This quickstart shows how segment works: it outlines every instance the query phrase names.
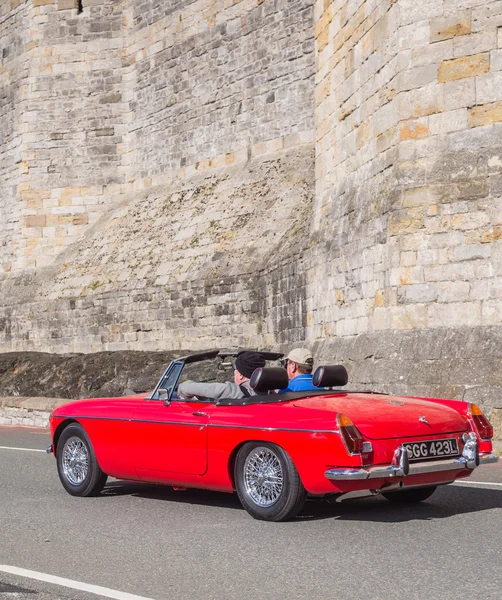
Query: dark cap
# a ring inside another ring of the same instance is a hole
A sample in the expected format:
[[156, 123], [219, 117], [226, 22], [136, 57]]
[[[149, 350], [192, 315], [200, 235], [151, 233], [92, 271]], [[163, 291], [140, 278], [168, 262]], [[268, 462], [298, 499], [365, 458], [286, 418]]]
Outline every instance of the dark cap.
[[265, 367], [266, 362], [262, 355], [256, 352], [242, 352], [236, 357], [235, 364], [236, 369], [245, 377], [250, 378], [254, 370], [256, 369]]

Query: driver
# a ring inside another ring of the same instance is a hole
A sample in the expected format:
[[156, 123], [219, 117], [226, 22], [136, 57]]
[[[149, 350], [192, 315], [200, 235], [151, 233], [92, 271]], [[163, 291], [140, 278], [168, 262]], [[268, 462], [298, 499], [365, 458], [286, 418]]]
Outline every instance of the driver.
[[189, 381], [181, 383], [178, 389], [178, 397], [186, 399], [189, 399], [195, 396], [217, 400], [224, 398], [227, 399], [240, 399], [257, 394], [250, 386], [250, 379], [253, 372], [256, 369], [265, 367], [266, 362], [263, 356], [257, 352], [242, 352], [236, 356], [234, 371], [234, 382], [216, 383], [204, 383]]

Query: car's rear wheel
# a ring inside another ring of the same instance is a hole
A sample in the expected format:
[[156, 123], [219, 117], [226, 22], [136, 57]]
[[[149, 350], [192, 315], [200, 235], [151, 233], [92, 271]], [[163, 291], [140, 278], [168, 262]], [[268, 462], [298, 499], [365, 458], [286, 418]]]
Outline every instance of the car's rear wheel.
[[106, 482], [107, 476], [99, 466], [90, 440], [84, 428], [79, 423], [70, 423], [63, 431], [58, 441], [56, 453], [58, 473], [62, 484], [68, 493], [75, 496], [91, 496], [99, 494]]
[[416, 503], [421, 502], [429, 498], [436, 490], [438, 486], [428, 486], [419, 488], [383, 493], [382, 494], [386, 499], [392, 502], [407, 503]]
[[304, 505], [307, 493], [303, 486], [297, 470], [293, 462], [287, 453], [277, 445], [263, 442], [249, 442], [242, 446], [237, 454], [234, 473], [237, 492], [243, 506], [251, 516], [257, 519], [271, 521], [283, 521], [291, 519], [299, 513]]

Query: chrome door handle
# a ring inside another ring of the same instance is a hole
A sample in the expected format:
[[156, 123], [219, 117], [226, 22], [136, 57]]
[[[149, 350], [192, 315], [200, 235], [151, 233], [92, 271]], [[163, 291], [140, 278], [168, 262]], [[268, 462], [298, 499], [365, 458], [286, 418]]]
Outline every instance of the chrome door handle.
[[194, 416], [207, 416], [207, 413], [202, 411], [196, 411], [191, 414]]

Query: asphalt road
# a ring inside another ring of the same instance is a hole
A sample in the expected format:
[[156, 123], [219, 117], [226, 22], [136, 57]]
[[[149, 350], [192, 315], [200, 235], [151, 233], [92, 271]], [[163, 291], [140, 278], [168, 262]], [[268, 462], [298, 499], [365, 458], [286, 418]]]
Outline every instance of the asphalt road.
[[[332, 505], [310, 501], [301, 516], [293, 522], [277, 524], [255, 521], [242, 509], [235, 496], [198, 491], [176, 492], [169, 488], [111, 481], [101, 497], [84, 499], [68, 496], [59, 482], [54, 458], [42, 452], [0, 448], [0, 564], [47, 574], [157, 600], [300, 600], [406, 600], [475, 598], [502, 599], [502, 463], [478, 468], [470, 479], [488, 484], [457, 484], [440, 488], [426, 503], [400, 507], [381, 498], [360, 499]], [[95, 600], [99, 596], [3, 572], [0, 565], [0, 600]], [[0, 447], [43, 449], [50, 443], [47, 430], [0, 427]]]

